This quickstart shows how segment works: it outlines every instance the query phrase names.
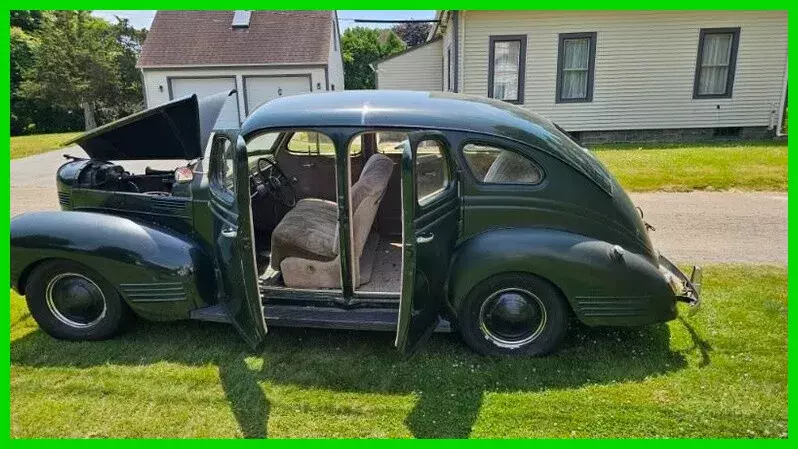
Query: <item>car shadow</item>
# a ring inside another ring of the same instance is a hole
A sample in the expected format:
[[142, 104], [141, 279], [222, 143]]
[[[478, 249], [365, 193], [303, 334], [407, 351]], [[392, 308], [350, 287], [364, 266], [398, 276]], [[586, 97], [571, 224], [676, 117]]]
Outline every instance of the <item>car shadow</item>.
[[[193, 366], [217, 365], [221, 384], [243, 435], [248, 438], [267, 438], [270, 402], [262, 387], [262, 382], [326, 389], [333, 391], [417, 395], [417, 403], [405, 420], [405, 425], [416, 438], [468, 438], [477, 419], [485, 392], [534, 392], [553, 389], [571, 389], [586, 385], [640, 380], [686, 367], [685, 356], [670, 349], [670, 330], [665, 324], [636, 328], [589, 328], [577, 324], [557, 354], [541, 358], [511, 357], [482, 357], [474, 354], [453, 334], [435, 334], [424, 348], [412, 357], [401, 356], [392, 346], [394, 336], [390, 333], [271, 328], [265, 344], [259, 352], [250, 350], [230, 326], [193, 322], [162, 324], [139, 321], [131, 331], [113, 340], [102, 342], [66, 342], [53, 339], [38, 329], [11, 342], [11, 363], [18, 366], [83, 368], [110, 364], [140, 366], [166, 361]], [[707, 347], [696, 343], [703, 356]], [[261, 367], [253, 371], [253, 358]]]

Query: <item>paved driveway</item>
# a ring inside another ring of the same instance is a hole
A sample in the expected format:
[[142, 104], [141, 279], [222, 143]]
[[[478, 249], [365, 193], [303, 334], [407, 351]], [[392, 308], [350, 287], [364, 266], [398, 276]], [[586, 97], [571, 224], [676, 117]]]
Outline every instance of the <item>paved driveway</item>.
[[[632, 200], [644, 210], [646, 220], [656, 228], [651, 237], [659, 250], [673, 261], [683, 263], [708, 263], [731, 262], [787, 264], [787, 193], [692, 192], [688, 193], [641, 193], [632, 195]], [[75, 147], [11, 161], [11, 212], [13, 216], [27, 211], [57, 209], [54, 173], [64, 161], [62, 154], [67, 153], [77, 156], [86, 156], [79, 148]], [[146, 166], [165, 169], [180, 166], [184, 161], [131, 161], [123, 164], [131, 172], [141, 173]]]
[[644, 210], [645, 220], [656, 228], [651, 237], [656, 247], [667, 257], [676, 262], [693, 263], [743, 262], [787, 265], [787, 193], [702, 192], [680, 193], [657, 193], [633, 193], [632, 200]]

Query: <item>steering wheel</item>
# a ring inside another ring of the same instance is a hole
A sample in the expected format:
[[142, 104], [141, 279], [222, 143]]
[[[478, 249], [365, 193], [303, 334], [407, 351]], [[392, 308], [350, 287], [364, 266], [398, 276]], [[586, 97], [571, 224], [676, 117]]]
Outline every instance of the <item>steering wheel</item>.
[[295, 206], [296, 202], [296, 194], [291, 181], [279, 167], [277, 164], [266, 158], [259, 158], [256, 163], [256, 172], [251, 178], [254, 192], [252, 197], [261, 196], [270, 197], [280, 203], [290, 208]]

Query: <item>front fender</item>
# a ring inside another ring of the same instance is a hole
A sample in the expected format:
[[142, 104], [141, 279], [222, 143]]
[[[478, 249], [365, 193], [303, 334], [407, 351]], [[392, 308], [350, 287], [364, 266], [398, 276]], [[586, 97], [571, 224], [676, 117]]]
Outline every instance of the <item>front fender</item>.
[[188, 318], [189, 311], [213, 300], [214, 280], [212, 262], [194, 241], [173, 231], [118, 216], [87, 212], [48, 211], [28, 213], [15, 217], [10, 224], [11, 283], [14, 288], [24, 294], [26, 276], [39, 263], [48, 259], [67, 259], [83, 264], [100, 274], [116, 288], [122, 297], [136, 313], [148, 319], [167, 320]]
[[452, 261], [449, 282], [449, 299], [454, 310], [458, 310], [467, 295], [478, 282], [497, 274], [511, 272], [530, 273], [544, 278], [559, 288], [580, 320], [589, 325], [636, 325], [667, 321], [675, 318], [675, 295], [656, 265], [646, 256], [621, 249], [619, 255], [615, 245], [588, 237], [559, 230], [534, 228], [514, 228], [488, 231], [475, 236], [460, 245]]

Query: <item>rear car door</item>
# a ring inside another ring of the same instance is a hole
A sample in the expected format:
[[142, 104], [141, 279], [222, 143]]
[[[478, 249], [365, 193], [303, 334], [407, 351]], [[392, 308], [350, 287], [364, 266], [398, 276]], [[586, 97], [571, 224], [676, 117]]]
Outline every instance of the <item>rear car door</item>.
[[401, 167], [402, 183], [403, 233], [403, 271], [400, 308], [397, 330], [396, 346], [401, 352], [409, 353], [417, 349], [434, 330], [439, 320], [439, 312], [444, 302], [444, 288], [447, 276], [449, 262], [453, 252], [457, 236], [460, 205], [456, 178], [449, 152], [450, 147], [444, 135], [438, 132], [416, 132], [410, 134], [408, 143], [404, 145]]
[[247, 155], [246, 146], [240, 136], [235, 143], [230, 136], [223, 134], [215, 134], [213, 138], [209, 171], [209, 200], [213, 218], [214, 256], [216, 263], [217, 293], [219, 301], [225, 308], [237, 330], [251, 346], [256, 347], [265, 337], [266, 329], [259, 289], [253, 245], [254, 240], [251, 215]]

